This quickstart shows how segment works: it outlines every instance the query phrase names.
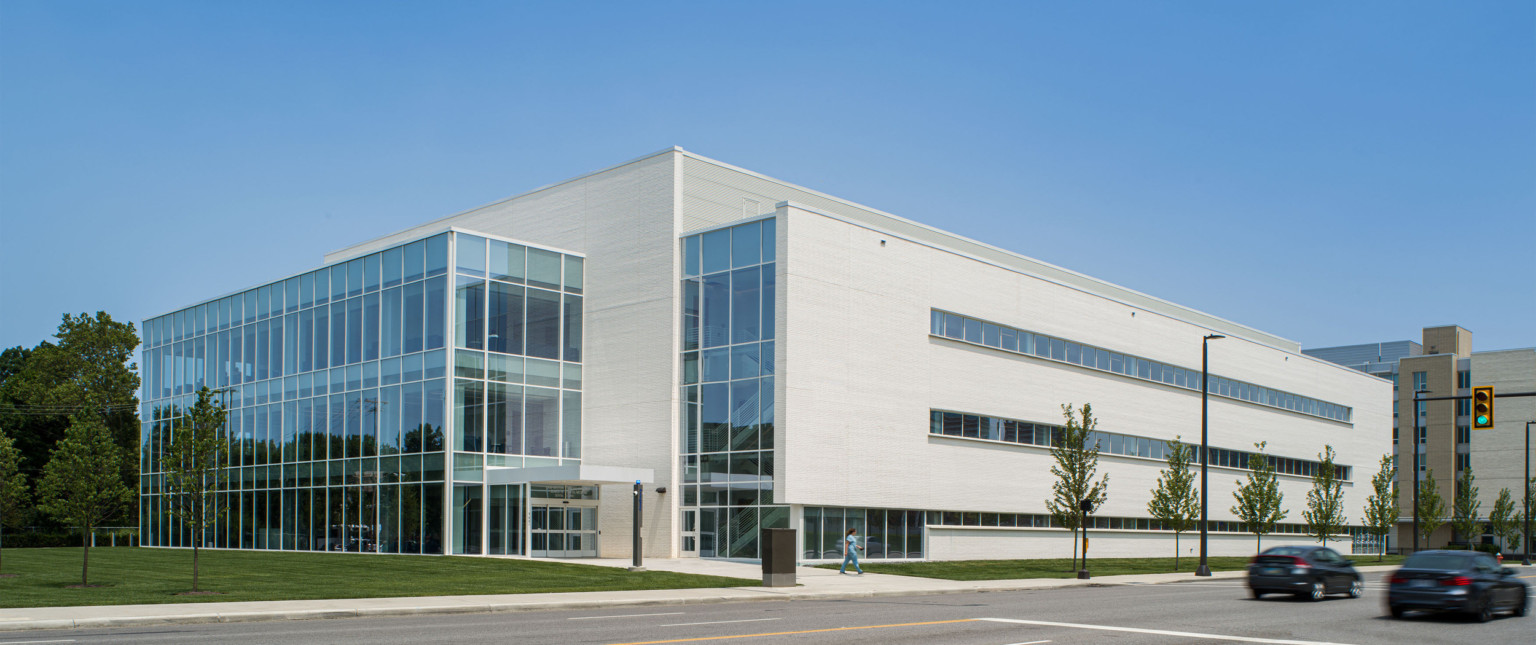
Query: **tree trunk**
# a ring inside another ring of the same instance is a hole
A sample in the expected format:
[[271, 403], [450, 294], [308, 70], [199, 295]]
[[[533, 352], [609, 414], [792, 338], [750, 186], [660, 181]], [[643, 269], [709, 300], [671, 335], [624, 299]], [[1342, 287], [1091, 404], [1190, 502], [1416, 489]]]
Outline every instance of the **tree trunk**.
[[83, 541], [83, 553], [84, 555], [82, 565], [82, 586], [88, 586], [88, 570], [89, 560], [90, 538], [90, 530], [88, 529], [84, 532]]
[[1257, 550], [1256, 553], [1262, 553], [1262, 535], [1257, 533], [1256, 534], [1256, 546]]
[[199, 581], [199, 545], [197, 541], [194, 541], [193, 548], [193, 581], [192, 590], [194, 593], [199, 591], [198, 585]]
[[1078, 534], [1079, 528], [1074, 526], [1072, 540], [1073, 551], [1071, 567], [1073, 572], [1077, 570], [1078, 546]]
[[1179, 544], [1179, 534], [1177, 531], [1175, 534], [1175, 565], [1174, 570], [1177, 571], [1179, 570], [1179, 557], [1180, 553]]

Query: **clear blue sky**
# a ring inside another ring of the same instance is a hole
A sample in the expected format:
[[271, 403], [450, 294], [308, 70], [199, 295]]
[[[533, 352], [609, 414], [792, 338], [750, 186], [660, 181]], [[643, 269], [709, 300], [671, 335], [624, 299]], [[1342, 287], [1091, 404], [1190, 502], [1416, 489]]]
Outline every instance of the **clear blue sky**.
[[131, 321], [316, 266], [328, 251], [674, 145], [863, 203], [1315, 346], [1416, 338], [1424, 325], [1458, 323], [1474, 331], [1477, 349], [1536, 346], [1536, 3], [1529, 2], [806, 2], [546, 2], [4, 2], [0, 6], [0, 346], [33, 345], [51, 335], [62, 313], [101, 310]]

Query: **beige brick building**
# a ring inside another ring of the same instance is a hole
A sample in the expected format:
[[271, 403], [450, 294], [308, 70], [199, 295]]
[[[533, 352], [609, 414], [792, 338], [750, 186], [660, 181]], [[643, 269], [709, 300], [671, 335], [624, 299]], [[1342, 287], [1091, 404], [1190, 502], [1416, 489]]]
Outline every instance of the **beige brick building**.
[[[1526, 421], [1536, 421], [1536, 397], [1502, 397], [1512, 393], [1536, 392], [1536, 349], [1530, 348], [1473, 352], [1473, 333], [1455, 324], [1423, 328], [1422, 343], [1402, 341], [1303, 350], [1306, 354], [1352, 367], [1393, 381], [1394, 448], [1400, 464], [1408, 464], [1406, 447], [1417, 426], [1420, 477], [1432, 476], [1450, 512], [1458, 474], [1467, 467], [1474, 471], [1481, 516], [1486, 519], [1501, 489], [1509, 488], [1519, 511], [1526, 458], [1525, 441]], [[1420, 401], [1415, 408], [1414, 392], [1423, 391], [1422, 398], [1470, 395], [1473, 386], [1494, 386], [1496, 395], [1493, 429], [1473, 430], [1468, 400]], [[1494, 542], [1493, 535], [1457, 536], [1448, 524], [1431, 534], [1420, 548], [1440, 547], [1452, 542]], [[1411, 495], [1402, 495], [1402, 520], [1390, 543], [1394, 547], [1410, 547], [1413, 541]], [[1412, 470], [1399, 467], [1399, 491], [1412, 491]]]

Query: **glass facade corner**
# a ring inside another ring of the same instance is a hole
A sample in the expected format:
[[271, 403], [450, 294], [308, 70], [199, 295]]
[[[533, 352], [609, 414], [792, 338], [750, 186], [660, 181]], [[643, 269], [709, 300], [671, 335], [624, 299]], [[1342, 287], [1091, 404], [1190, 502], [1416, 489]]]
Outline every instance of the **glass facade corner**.
[[680, 243], [683, 255], [682, 308], [681, 461], [684, 523], [697, 515], [697, 540], [685, 536], [684, 548], [703, 557], [759, 558], [758, 529], [789, 527], [789, 507], [775, 502], [774, 490], [775, 407], [774, 403], [776, 280], [776, 220], [768, 218], [684, 237]]
[[[217, 548], [441, 554], [452, 553], [522, 552], [523, 490], [483, 485], [484, 467], [523, 465], [524, 458], [557, 462], [580, 457], [582, 257], [459, 232], [445, 232], [145, 320], [141, 463], [141, 531], [144, 546], [188, 546], [194, 541]], [[220, 391], [227, 413], [229, 484], [216, 494], [229, 513], [206, 534], [195, 538], [170, 514], [162, 459], [184, 411], [204, 386]]]

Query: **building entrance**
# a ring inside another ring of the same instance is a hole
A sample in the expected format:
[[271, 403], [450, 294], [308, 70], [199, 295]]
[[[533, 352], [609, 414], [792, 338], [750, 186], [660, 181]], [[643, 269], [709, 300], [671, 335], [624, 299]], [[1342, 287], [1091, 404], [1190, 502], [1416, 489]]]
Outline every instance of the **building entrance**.
[[597, 557], [596, 506], [540, 505], [536, 504], [531, 507], [531, 556], [557, 558]]
[[544, 485], [530, 485], [530, 545], [529, 556], [534, 557], [563, 558], [597, 557], [597, 515], [598, 495], [596, 486]]

